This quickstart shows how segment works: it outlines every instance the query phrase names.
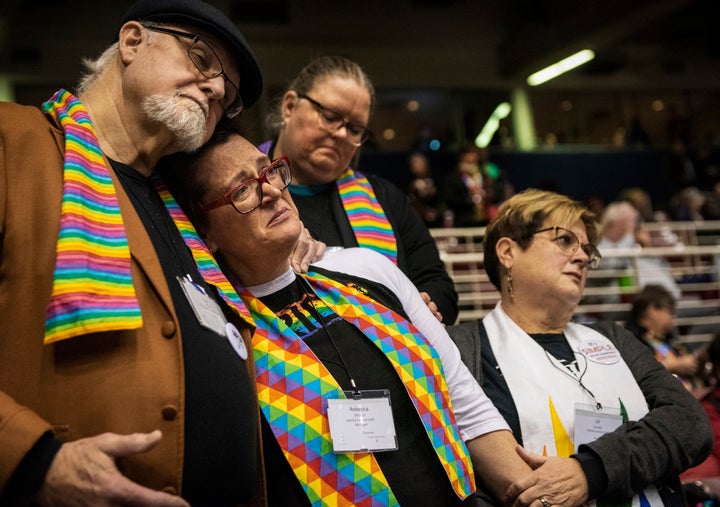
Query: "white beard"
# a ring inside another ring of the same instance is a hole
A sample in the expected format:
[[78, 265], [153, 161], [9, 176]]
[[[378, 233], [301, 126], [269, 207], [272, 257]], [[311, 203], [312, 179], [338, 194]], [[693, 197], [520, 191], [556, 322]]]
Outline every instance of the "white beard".
[[166, 127], [175, 137], [173, 145], [178, 151], [191, 152], [199, 148], [205, 142], [207, 116], [199, 104], [176, 93], [172, 95], [155, 95], [145, 98], [142, 103], [142, 109], [149, 119]]

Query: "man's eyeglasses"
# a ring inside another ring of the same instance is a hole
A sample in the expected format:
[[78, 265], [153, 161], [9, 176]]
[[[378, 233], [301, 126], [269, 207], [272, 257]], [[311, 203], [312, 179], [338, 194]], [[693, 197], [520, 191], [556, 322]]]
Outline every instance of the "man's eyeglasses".
[[190, 33], [162, 27], [145, 24], [145, 28], [152, 31], [168, 34], [178, 38], [184, 38], [189, 39], [193, 42], [187, 47], [187, 55], [200, 73], [207, 79], [211, 79], [223, 75], [225, 86], [225, 90], [223, 102], [223, 108], [226, 116], [231, 119], [237, 116], [243, 111], [244, 107], [238, 86], [229, 79], [223, 67], [219, 57], [209, 44], [198, 35]]
[[236, 211], [242, 214], [247, 214], [259, 207], [263, 199], [262, 184], [267, 183], [279, 190], [284, 190], [290, 183], [292, 179], [291, 171], [287, 157], [283, 157], [273, 161], [257, 178], [252, 178], [244, 181], [226, 192], [220, 197], [202, 206], [203, 211], [208, 211], [226, 205], [232, 205]]
[[594, 269], [598, 267], [600, 260], [602, 256], [598, 250], [594, 245], [587, 243], [581, 243], [576, 234], [570, 230], [559, 226], [553, 226], [536, 231], [534, 234], [537, 234], [548, 231], [555, 231], [555, 238], [552, 240], [558, 245], [562, 252], [569, 256], [574, 255], [578, 248], [581, 248], [589, 258], [587, 265], [589, 269]]
[[319, 102], [304, 94], [298, 93], [298, 98], [308, 100], [318, 112], [319, 123], [321, 128], [327, 132], [334, 133], [344, 126], [346, 129], [348, 141], [356, 147], [360, 146], [370, 137], [371, 133], [366, 126], [348, 121], [338, 112], [326, 107]]

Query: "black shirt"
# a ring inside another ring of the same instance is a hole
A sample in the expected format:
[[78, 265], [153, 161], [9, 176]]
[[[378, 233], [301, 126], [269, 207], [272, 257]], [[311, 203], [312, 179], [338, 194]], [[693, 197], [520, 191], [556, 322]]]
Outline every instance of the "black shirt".
[[[397, 265], [420, 292], [427, 292], [436, 303], [446, 325], [454, 323], [458, 314], [458, 297], [452, 280], [445, 269], [435, 242], [425, 224], [409, 202], [406, 195], [390, 182], [374, 175], [366, 175], [393, 230], [397, 246]], [[331, 246], [356, 247], [358, 243], [342, 204], [336, 184], [323, 189], [314, 189], [317, 193], [310, 196], [300, 194], [297, 188], [291, 185], [289, 189], [304, 224], [315, 238]]]
[[[390, 389], [392, 410], [399, 447], [397, 451], [378, 452], [374, 454], [400, 505], [458, 506], [464, 504], [453, 491], [409, 396], [392, 365], [378, 347], [354, 326], [333, 313], [318, 300], [309, 286], [297, 279], [292, 285], [260, 299], [300, 336], [322, 362], [344, 390], [351, 389], [350, 375], [359, 389]], [[310, 504], [266, 423], [263, 423], [263, 441], [268, 482], [269, 505], [274, 506], [306, 506]], [[352, 279], [385, 305], [402, 314], [402, 308], [397, 298], [384, 287], [369, 281], [334, 273], [324, 272], [334, 279]], [[322, 306], [324, 327], [320, 321], [313, 302]]]
[[188, 275], [217, 300], [228, 318], [233, 312], [222, 302], [214, 288], [206, 284], [199, 272], [190, 252], [150, 180], [125, 164], [111, 163], [149, 234], [163, 269], [180, 325], [182, 340], [185, 374], [185, 425], [182, 494], [193, 506], [233, 506], [252, 497], [256, 489], [257, 467], [257, 436], [256, 401], [254, 393], [254, 379], [250, 378], [245, 362], [237, 355], [226, 338], [201, 326], [181, 288], [177, 278]]

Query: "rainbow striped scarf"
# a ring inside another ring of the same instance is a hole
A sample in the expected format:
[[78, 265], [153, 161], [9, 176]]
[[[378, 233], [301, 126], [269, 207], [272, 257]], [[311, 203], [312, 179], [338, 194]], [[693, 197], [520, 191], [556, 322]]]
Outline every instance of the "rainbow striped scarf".
[[78, 99], [62, 88], [43, 105], [43, 110], [59, 122], [65, 133], [65, 151], [60, 229], [56, 249], [57, 255], [51, 299], [46, 311], [45, 344], [89, 333], [142, 327], [142, 319], [131, 277], [130, 253], [114, 186], [88, 114]]
[[[359, 246], [374, 250], [384, 255], [397, 264], [397, 245], [393, 229], [376, 197], [372, 186], [362, 173], [353, 171], [349, 166], [336, 182], [343, 207]], [[273, 145], [273, 141], [267, 141], [257, 146], [260, 151], [269, 155]]]
[[353, 171], [349, 166], [337, 181], [340, 198], [359, 246], [374, 250], [384, 255], [397, 264], [397, 244], [393, 230], [382, 208], [378, 202], [371, 184], [362, 173]]
[[247, 308], [232, 285], [225, 276], [207, 247], [198, 235], [196, 230], [180, 207], [159, 176], [154, 176], [153, 181], [158, 192], [175, 224], [180, 232], [193, 257], [204, 280], [217, 288], [219, 294], [232, 309], [250, 325], [254, 327], [254, 322]]
[[[132, 280], [130, 253], [114, 185], [87, 112], [80, 101], [67, 91], [61, 89], [43, 105], [43, 110], [61, 124], [65, 134], [65, 158], [62, 208], [52, 295], [46, 313], [46, 328], [44, 342], [49, 343], [94, 332], [134, 329], [142, 327], [142, 318]], [[162, 183], [156, 179], [158, 191], [198, 266], [200, 273], [207, 282], [217, 287], [222, 297], [247, 323], [253, 324], [249, 312], [210, 254], [185, 215]]]
[[[342, 390], [333, 377], [306, 344], [279, 318], [257, 298], [242, 288], [241, 296], [250, 309], [257, 326], [253, 341], [258, 393], [261, 408], [285, 456], [313, 506], [330, 505], [388, 506], [398, 503], [372, 453], [333, 454], [326, 411], [323, 407], [324, 398], [344, 397]], [[467, 450], [458, 433], [440, 361], [436, 351], [428, 345], [414, 326], [402, 317], [359, 292], [316, 273], [308, 273], [305, 277], [324, 304], [363, 332], [388, 358], [408, 391], [439, 459], [457, 495], [463, 499], [475, 490], [473, 471]]]

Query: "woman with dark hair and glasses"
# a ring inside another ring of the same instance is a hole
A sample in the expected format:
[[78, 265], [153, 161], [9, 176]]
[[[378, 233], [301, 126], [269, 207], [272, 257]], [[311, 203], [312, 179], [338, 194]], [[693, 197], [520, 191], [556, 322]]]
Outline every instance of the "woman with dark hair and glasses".
[[283, 156], [288, 157], [294, 170], [293, 181], [289, 188], [300, 212], [301, 219], [314, 237], [332, 247], [366, 247], [377, 251], [389, 258], [409, 277], [435, 312], [445, 323], [453, 324], [458, 314], [457, 293], [440, 257], [437, 248], [424, 223], [413, 208], [404, 192], [386, 180], [354, 170], [350, 165], [362, 144], [371, 136], [368, 126], [375, 99], [373, 86], [368, 76], [357, 63], [342, 57], [326, 56], [314, 60], [304, 67], [292, 82], [268, 120], [275, 138], [261, 145], [260, 149], [273, 159]]
[[[531, 469], [515, 452], [516, 443], [505, 421], [462, 362], [460, 354], [411, 282], [384, 256], [366, 248], [349, 248], [330, 252], [300, 275], [290, 269], [290, 255], [303, 228], [288, 189], [292, 176], [286, 158], [271, 160], [241, 135], [218, 135], [184, 162], [176, 157], [161, 169], [162, 175], [244, 302], [257, 326], [252, 341], [259, 404], [263, 415], [263, 451], [270, 506], [345, 505], [474, 506], [475, 474], [504, 504], [512, 502], [504, 493], [517, 478], [531, 475]], [[235, 338], [229, 337], [232, 343], [245, 351]]]
[[[480, 321], [447, 328], [482, 386], [507, 421], [523, 448], [517, 450], [535, 470], [535, 477], [519, 480], [508, 492], [521, 491], [518, 504], [545, 507], [549, 505], [574, 505], [596, 499], [600, 505], [660, 505], [684, 505], [678, 474], [706, 457], [712, 445], [712, 433], [706, 414], [683, 385], [657, 362], [648, 348], [625, 329], [609, 321], [589, 326], [571, 322], [582, 297], [589, 270], [598, 266], [601, 257], [595, 245], [599, 237], [596, 217], [580, 203], [553, 192], [531, 189], [515, 195], [500, 206], [497, 217], [487, 227], [484, 248], [485, 270], [502, 297], [498, 305]], [[565, 491], [560, 495], [547, 493], [550, 486]]]

